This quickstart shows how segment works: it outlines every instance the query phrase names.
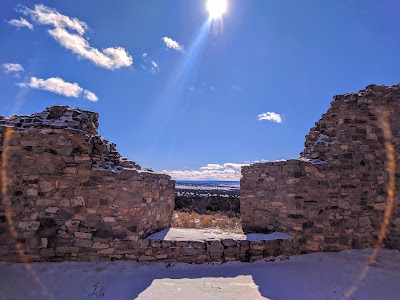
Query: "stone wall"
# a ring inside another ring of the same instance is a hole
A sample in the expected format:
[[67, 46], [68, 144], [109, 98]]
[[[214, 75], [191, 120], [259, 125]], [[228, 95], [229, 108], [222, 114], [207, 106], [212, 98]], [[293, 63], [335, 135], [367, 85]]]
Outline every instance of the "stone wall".
[[[98, 115], [92, 112], [60, 106], [47, 108], [44, 112], [26, 116], [0, 117], [0, 133], [2, 180], [3, 187], [0, 209], [0, 260], [20, 260], [16, 248], [16, 241], [21, 247], [19, 251], [29, 260], [62, 260], [68, 257], [78, 257], [82, 260], [90, 260], [123, 251], [125, 243], [136, 241], [149, 234], [170, 226], [174, 205], [174, 183], [169, 176], [155, 173], [150, 170], [143, 170], [133, 162], [121, 157], [112, 144], [97, 134]], [[13, 227], [16, 231], [16, 240], [11, 234]]]
[[[388, 114], [396, 153], [397, 168], [396, 173], [396, 185], [399, 186], [400, 171], [399, 160], [400, 122], [400, 86], [381, 86], [371, 85], [361, 92], [335, 96], [329, 109], [310, 131], [306, 137], [305, 148], [299, 159], [255, 164], [242, 168], [241, 193], [241, 213], [243, 226], [246, 231], [282, 231], [293, 235], [302, 252], [315, 251], [333, 251], [352, 248], [363, 248], [375, 245], [386, 205], [387, 198], [386, 193], [387, 175], [385, 170], [386, 160], [386, 153], [383, 134], [380, 123], [384, 112]], [[396, 193], [396, 201], [384, 246], [400, 249], [400, 217], [398, 199]]]
[[[97, 253], [92, 255], [75, 249], [70, 248], [70, 251], [65, 251], [60, 255], [45, 256], [37, 257], [30, 255], [26, 256], [29, 262], [38, 261], [87, 261], [110, 260], [129, 260], [141, 262], [163, 262], [168, 263], [172, 262], [195, 263], [218, 262], [238, 261], [249, 262], [265, 258], [273, 259], [278, 256], [288, 256], [299, 253], [293, 242], [289, 240], [280, 240], [258, 241], [236, 240], [231, 239], [200, 241], [185, 241], [153, 240], [142, 239], [138, 241], [133, 241], [115, 240], [113, 243], [113, 252], [106, 248], [102, 248], [98, 243], [92, 246], [97, 249]], [[19, 259], [13, 260], [9, 256], [6, 261], [20, 261]]]

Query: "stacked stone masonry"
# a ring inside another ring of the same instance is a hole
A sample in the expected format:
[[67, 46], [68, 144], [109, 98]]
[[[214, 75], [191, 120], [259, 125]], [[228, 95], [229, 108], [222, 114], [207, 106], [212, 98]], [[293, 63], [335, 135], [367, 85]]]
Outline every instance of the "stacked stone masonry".
[[[399, 160], [400, 132], [400, 85], [382, 86], [371, 85], [361, 92], [335, 96], [329, 109], [310, 131], [306, 137], [305, 148], [299, 159], [262, 163], [258, 163], [242, 168], [241, 193], [241, 213], [243, 226], [246, 231], [281, 231], [295, 236], [294, 241], [301, 253], [316, 251], [336, 251], [346, 249], [371, 247], [375, 245], [380, 228], [383, 221], [387, 198], [386, 152], [382, 127], [383, 114], [387, 114], [393, 137], [392, 141], [396, 152], [396, 187], [399, 188], [400, 168]], [[400, 249], [400, 218], [398, 196], [396, 192], [395, 205], [383, 246]]]
[[[61, 261], [65, 260], [88, 261], [103, 259], [127, 259], [139, 261], [223, 262], [232, 260], [251, 261], [262, 258], [318, 251], [333, 251], [374, 246], [382, 223], [387, 200], [386, 152], [381, 124], [382, 114], [387, 114], [393, 135], [393, 143], [396, 153], [396, 183], [398, 188], [400, 175], [399, 156], [400, 128], [400, 86], [369, 86], [361, 92], [335, 96], [328, 111], [306, 137], [305, 148], [299, 159], [255, 164], [242, 168], [240, 206], [244, 230], [261, 232], [280, 231], [293, 235], [294, 240], [252, 241], [223, 240], [219, 241], [158, 241], [142, 239], [147, 235], [170, 226], [174, 204], [174, 183], [169, 176], [152, 172], [120, 156], [114, 145], [97, 134], [98, 115], [92, 112], [60, 106], [52, 107], [31, 116], [0, 117], [1, 184], [2, 188], [0, 210], [0, 261]], [[397, 194], [384, 246], [400, 250], [400, 209]]]
[[[131, 251], [127, 248], [130, 244], [151, 233], [170, 227], [174, 204], [174, 183], [168, 175], [154, 173], [150, 170], [141, 170], [140, 166], [124, 158], [116, 151], [115, 146], [97, 134], [98, 115], [92, 112], [60, 106], [56, 106], [47, 109], [43, 112], [27, 116], [0, 117], [0, 141], [2, 180], [2, 189], [0, 211], [0, 260], [13, 261], [21, 261], [22, 256], [29, 261], [74, 259], [85, 260], [92, 260], [103, 256], [118, 257]], [[15, 236], [11, 235], [15, 229]]]
[[251, 261], [262, 258], [297, 253], [292, 242], [283, 240], [265, 241], [236, 241], [231, 239], [203, 241], [158, 241], [143, 239], [146, 235], [170, 226], [174, 204], [174, 183], [168, 176], [141, 169], [137, 164], [121, 157], [113, 145], [97, 134], [98, 117], [96, 113], [56, 105], [32, 116], [16, 116], [9, 118], [0, 117], [0, 132], [2, 183], [3, 188], [0, 209], [0, 261], [18, 262], [25, 261], [88, 261], [125, 259], [139, 261], [188, 262], [193, 263], [230, 261], [234, 260]]

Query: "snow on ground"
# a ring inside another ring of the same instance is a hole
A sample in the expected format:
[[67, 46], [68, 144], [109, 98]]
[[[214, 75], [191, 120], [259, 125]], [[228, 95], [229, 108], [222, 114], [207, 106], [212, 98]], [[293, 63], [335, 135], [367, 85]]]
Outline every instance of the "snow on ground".
[[[342, 299], [343, 295], [353, 283], [364, 267], [372, 250], [359, 250], [345, 251], [338, 253], [317, 253], [291, 257], [287, 260], [270, 262], [260, 261], [249, 263], [234, 262], [222, 264], [204, 264], [200, 265], [180, 264], [167, 265], [162, 263], [139, 263], [126, 261], [110, 262], [90, 262], [35, 263], [29, 268], [22, 264], [0, 263], [0, 299], [105, 299], [131, 300], [136, 299], [229, 299], [324, 300]], [[370, 270], [365, 280], [350, 300], [370, 300], [374, 299], [396, 300], [400, 299], [400, 252], [396, 250], [381, 250], [376, 263]], [[34, 280], [35, 276], [44, 287], [44, 289]], [[47, 296], [43, 295], [47, 289]]]
[[155, 233], [147, 237], [147, 239], [152, 240], [162, 240], [185, 241], [195, 241], [218, 240], [224, 239], [245, 240], [253, 241], [268, 240], [273, 240], [280, 239], [291, 240], [292, 236], [284, 233], [276, 232], [269, 234], [262, 234], [254, 233], [245, 235], [226, 231], [213, 228], [197, 229], [177, 228], [169, 228]]

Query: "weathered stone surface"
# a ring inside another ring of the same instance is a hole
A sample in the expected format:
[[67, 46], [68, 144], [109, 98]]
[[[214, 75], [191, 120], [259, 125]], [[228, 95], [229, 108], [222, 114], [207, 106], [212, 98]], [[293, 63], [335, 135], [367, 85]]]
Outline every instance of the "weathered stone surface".
[[[294, 235], [294, 241], [238, 241], [232, 240], [197, 242], [193, 241], [151, 241], [141, 239], [147, 234], [169, 226], [174, 205], [174, 184], [168, 176], [142, 170], [138, 165], [121, 157], [113, 145], [97, 134], [97, 114], [65, 107], [52, 107], [41, 113], [30, 116], [16, 116], [9, 118], [0, 118], [0, 141], [7, 158], [7, 195], [0, 204], [0, 213], [5, 211], [6, 204], [10, 208], [21, 247], [29, 261], [61, 261], [66, 260], [89, 261], [104, 259], [130, 259], [140, 261], [178, 261], [196, 263], [215, 261], [221, 262], [234, 260], [249, 261], [265, 258], [318, 251], [335, 251], [352, 248], [363, 248], [375, 245], [386, 205], [386, 155], [383, 135], [379, 121], [383, 111], [388, 112], [390, 125], [394, 135], [393, 142], [397, 152], [400, 129], [400, 86], [384, 87], [368, 86], [365, 90], [335, 97], [331, 107], [306, 137], [305, 148], [300, 159], [256, 164], [242, 168], [241, 195], [241, 211], [245, 230], [263, 231], [278, 230]], [[16, 261], [20, 259], [15, 250], [15, 241], [11, 236], [4, 216], [0, 215], [0, 260]], [[384, 246], [399, 249], [400, 216], [399, 206], [395, 205]], [[396, 183], [400, 180], [400, 164], [397, 162]]]
[[79, 232], [75, 232], [75, 237], [77, 238], [86, 239], [90, 239], [92, 238], [92, 234], [90, 233]]
[[[97, 134], [98, 120], [98, 113], [61, 106], [56, 106], [29, 116], [19, 115], [8, 118], [0, 117], [0, 148], [7, 160], [5, 166], [7, 174], [7, 197], [0, 202], [0, 213], [6, 210], [6, 204], [13, 215], [13, 220], [22, 249], [29, 248], [29, 254], [34, 253], [38, 258], [59, 260], [88, 257], [97, 258], [107, 256], [113, 259], [121, 259], [121, 254], [114, 251], [113, 244], [118, 241], [138, 240], [150, 233], [170, 226], [174, 204], [174, 182], [166, 175], [143, 170], [137, 164], [122, 157], [116, 150], [116, 146]], [[14, 247], [15, 241], [11, 237], [1, 234], [0, 241], [4, 247]], [[4, 255], [0, 253], [0, 260], [6, 260], [7, 250]], [[6, 231], [8, 227], [0, 226], [0, 232]], [[6, 238], [10, 239], [10, 244], [2, 243]], [[119, 252], [130, 251], [123, 247]]]
[[232, 239], [224, 239], [223, 238], [222, 243], [225, 247], [230, 247], [237, 246], [238, 242]]

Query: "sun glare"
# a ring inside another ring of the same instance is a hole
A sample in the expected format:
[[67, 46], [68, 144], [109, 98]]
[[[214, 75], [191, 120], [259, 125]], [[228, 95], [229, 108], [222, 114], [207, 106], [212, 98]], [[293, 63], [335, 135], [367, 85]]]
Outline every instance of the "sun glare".
[[226, 12], [227, 8], [228, 5], [227, 0], [208, 0], [207, 3], [207, 9], [211, 18], [216, 19], [214, 18], [219, 18]]

